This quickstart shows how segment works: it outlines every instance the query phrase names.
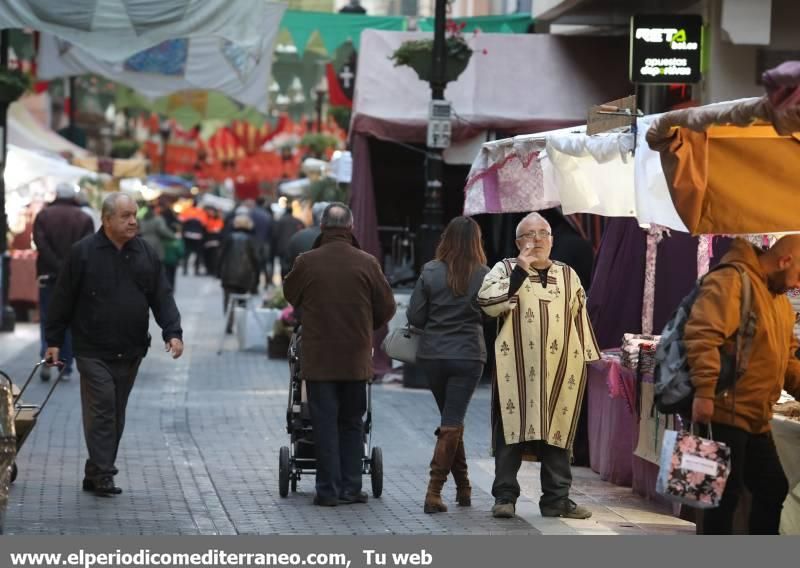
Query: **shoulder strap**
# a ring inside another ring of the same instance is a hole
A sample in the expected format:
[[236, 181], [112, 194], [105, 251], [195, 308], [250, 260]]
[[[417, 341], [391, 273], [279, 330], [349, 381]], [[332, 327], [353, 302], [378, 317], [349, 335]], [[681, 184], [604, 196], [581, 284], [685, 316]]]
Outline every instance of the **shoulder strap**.
[[743, 267], [736, 263], [720, 263], [711, 269], [708, 273], [725, 268], [734, 268], [739, 274], [742, 282], [740, 308], [740, 321], [736, 339], [736, 381], [744, 374], [747, 368], [751, 354], [753, 339], [755, 332], [756, 317], [752, 309], [753, 302], [752, 283], [749, 275]]
[[506, 258], [502, 260], [506, 268], [507, 276], [510, 276], [513, 271], [514, 268], [511, 263], [511, 259]]
[[738, 269], [742, 280], [742, 286], [740, 312], [740, 323], [739, 330], [737, 334], [737, 378], [742, 376], [745, 372], [747, 368], [751, 354], [755, 329], [756, 318], [752, 308], [753, 301], [752, 292], [752, 284], [749, 275], [742, 269]]

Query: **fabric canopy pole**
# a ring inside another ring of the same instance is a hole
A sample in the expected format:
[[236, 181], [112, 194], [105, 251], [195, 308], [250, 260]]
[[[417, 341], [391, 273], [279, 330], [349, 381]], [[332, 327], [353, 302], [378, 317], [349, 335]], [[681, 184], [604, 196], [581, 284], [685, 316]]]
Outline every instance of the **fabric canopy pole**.
[[292, 37], [299, 56], [301, 57], [309, 40], [315, 32], [319, 35], [328, 53], [332, 55], [339, 46], [350, 40], [357, 51], [360, 46], [361, 32], [367, 29], [372, 29], [388, 31], [406, 31], [408, 20], [404, 17], [376, 16], [300, 11], [288, 10], [281, 21], [281, 28], [287, 30]]
[[351, 199], [350, 204], [354, 219], [354, 227], [353, 231], [363, 250], [371, 254], [381, 263], [382, 257], [377, 225], [377, 216], [370, 158], [369, 141], [367, 135], [357, 134], [353, 138], [353, 175], [351, 187]]

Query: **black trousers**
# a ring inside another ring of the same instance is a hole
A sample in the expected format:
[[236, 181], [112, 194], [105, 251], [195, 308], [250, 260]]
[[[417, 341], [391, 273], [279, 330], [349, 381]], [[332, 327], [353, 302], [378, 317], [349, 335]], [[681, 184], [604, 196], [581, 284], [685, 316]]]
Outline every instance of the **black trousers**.
[[178, 266], [175, 264], [164, 264], [164, 268], [166, 275], [168, 281], [174, 293], [175, 290], [176, 276]]
[[703, 514], [703, 534], [732, 534], [734, 516], [743, 486], [753, 494], [749, 520], [749, 534], [772, 535], [779, 535], [780, 518], [784, 501], [789, 491], [788, 482], [778, 456], [771, 433], [753, 434], [735, 427], [714, 423], [712, 429], [713, 439], [727, 444], [731, 451], [731, 471], [719, 507], [705, 510]]
[[89, 456], [85, 466], [85, 476], [91, 480], [114, 475], [118, 472], [115, 462], [125, 423], [126, 407], [142, 359], [105, 360], [82, 357], [76, 357], [77, 367], [79, 371], [84, 434]]
[[[248, 293], [248, 290], [240, 287], [223, 287], [223, 313], [224, 315], [227, 311], [230, 294], [244, 294]], [[234, 319], [234, 310], [236, 306], [234, 305], [231, 309], [226, 324], [226, 331], [231, 333]], [[244, 302], [237, 302], [240, 306]]]
[[204, 248], [202, 240], [184, 238], [185, 253], [182, 260], [183, 264], [183, 272], [184, 276], [188, 274], [188, 268], [190, 261], [190, 257], [194, 254], [194, 267], [195, 275], [200, 275], [201, 271], [201, 266], [204, 265]]
[[362, 486], [362, 464], [364, 437], [363, 417], [366, 411], [366, 381], [350, 382], [308, 381], [306, 384], [314, 436], [316, 459], [316, 493], [322, 498], [337, 498], [343, 495], [359, 494]]
[[444, 359], [419, 359], [418, 363], [429, 380], [431, 389], [441, 414], [441, 426], [462, 426], [469, 404], [483, 371], [483, 364], [479, 361]]
[[568, 499], [572, 481], [568, 450], [540, 442], [506, 445], [504, 438], [502, 421], [498, 412], [495, 427], [495, 478], [491, 492], [496, 501], [515, 503], [520, 495], [520, 488], [517, 477], [522, 461], [523, 452], [526, 444], [530, 444], [541, 461], [541, 479], [542, 495], [539, 502], [540, 507], [557, 505]]

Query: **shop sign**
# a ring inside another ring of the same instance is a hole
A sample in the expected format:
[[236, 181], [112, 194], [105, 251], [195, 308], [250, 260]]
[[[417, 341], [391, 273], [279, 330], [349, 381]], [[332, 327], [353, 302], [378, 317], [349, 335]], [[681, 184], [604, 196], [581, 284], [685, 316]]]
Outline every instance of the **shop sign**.
[[701, 81], [701, 71], [703, 28], [702, 17], [698, 15], [634, 15], [631, 19], [630, 48], [630, 79], [633, 83], [656, 84], [694, 83]]

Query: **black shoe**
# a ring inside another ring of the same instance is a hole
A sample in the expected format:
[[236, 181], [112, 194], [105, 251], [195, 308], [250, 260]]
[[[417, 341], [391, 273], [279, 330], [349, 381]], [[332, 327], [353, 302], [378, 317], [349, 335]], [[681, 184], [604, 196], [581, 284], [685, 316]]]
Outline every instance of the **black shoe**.
[[339, 497], [338, 504], [360, 504], [367, 503], [369, 498], [366, 492], [362, 491], [356, 494], [345, 494]]
[[117, 495], [122, 493], [122, 489], [115, 486], [112, 477], [106, 477], [96, 480], [84, 478], [82, 486], [83, 491], [94, 492], [96, 495], [103, 496]]
[[334, 507], [338, 505], [340, 501], [333, 497], [322, 497], [317, 494], [314, 498], [313, 503], [314, 505], [324, 507]]

